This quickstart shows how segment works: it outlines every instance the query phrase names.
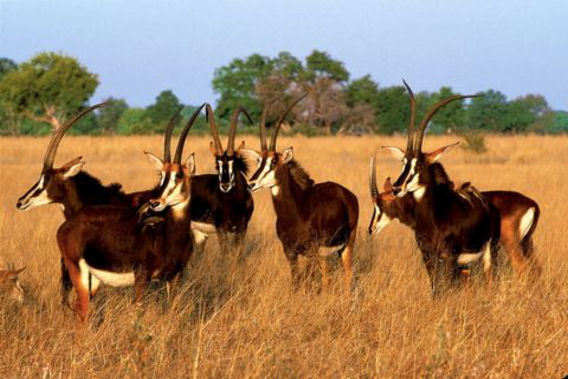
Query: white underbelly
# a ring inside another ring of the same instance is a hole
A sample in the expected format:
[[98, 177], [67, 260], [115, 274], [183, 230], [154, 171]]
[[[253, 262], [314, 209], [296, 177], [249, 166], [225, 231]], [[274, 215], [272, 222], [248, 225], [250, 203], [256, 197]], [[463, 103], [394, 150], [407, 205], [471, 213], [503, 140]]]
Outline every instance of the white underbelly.
[[318, 254], [323, 257], [328, 256], [330, 256], [339, 252], [344, 248], [346, 244], [341, 244], [343, 245], [331, 246], [320, 246], [318, 250]]
[[202, 233], [208, 234], [217, 232], [217, 230], [214, 224], [206, 223], [205, 222], [191, 221], [191, 228], [192, 230], [196, 230]]
[[90, 266], [81, 258], [80, 266], [81, 268], [85, 267], [93, 276], [101, 282], [109, 286], [118, 287], [133, 286], [135, 281], [134, 272], [130, 272], [118, 273], [94, 268]]

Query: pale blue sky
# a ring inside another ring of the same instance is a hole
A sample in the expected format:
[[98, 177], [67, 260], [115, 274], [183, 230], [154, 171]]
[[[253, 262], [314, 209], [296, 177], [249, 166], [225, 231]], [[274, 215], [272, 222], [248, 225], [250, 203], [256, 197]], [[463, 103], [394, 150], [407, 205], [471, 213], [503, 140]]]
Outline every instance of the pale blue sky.
[[314, 48], [325, 50], [344, 62], [354, 78], [370, 73], [380, 86], [399, 84], [402, 76], [417, 90], [436, 90], [445, 84], [463, 93], [472, 93], [490, 88], [498, 89], [511, 98], [528, 93], [542, 93], [554, 109], [568, 109], [568, 0], [536, 0], [440, 0], [342, 1], [296, 0], [282, 1], [238, 0], [234, 1], [94, 0], [0, 0], [0, 55], [20, 62], [41, 51], [59, 51], [76, 57], [99, 76], [101, 83], [95, 95], [95, 101], [110, 96], [123, 97], [132, 105], [148, 105], [162, 89], [172, 89], [184, 103], [194, 104], [217, 99], [210, 86], [214, 69], [229, 62], [233, 57], [244, 57], [255, 52], [272, 56], [284, 49], [303, 59]]

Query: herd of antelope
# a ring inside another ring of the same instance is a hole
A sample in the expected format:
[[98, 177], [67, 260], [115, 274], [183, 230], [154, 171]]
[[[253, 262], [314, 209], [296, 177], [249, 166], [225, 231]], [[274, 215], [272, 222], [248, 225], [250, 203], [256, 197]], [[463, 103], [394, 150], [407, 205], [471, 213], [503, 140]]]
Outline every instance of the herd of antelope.
[[[24, 210], [53, 203], [62, 205], [65, 221], [57, 231], [57, 241], [61, 255], [61, 294], [63, 303], [67, 304], [70, 291], [75, 289], [76, 299], [73, 308], [83, 322], [88, 319], [90, 301], [101, 285], [135, 287], [135, 300], [140, 302], [151, 280], [165, 281], [167, 290], [178, 281], [193, 253], [203, 249], [210, 233], [217, 235], [221, 252], [240, 254], [254, 207], [252, 192], [270, 188], [276, 219], [276, 231], [290, 266], [293, 288], [301, 284], [297, 258], [303, 254], [310, 263], [321, 267], [322, 291], [329, 286], [327, 256], [339, 256], [343, 265], [346, 293], [350, 294], [353, 286], [352, 262], [359, 212], [358, 198], [344, 186], [333, 182], [315, 183], [293, 157], [292, 147], [277, 152], [277, 140], [280, 128], [287, 115], [306, 94], [293, 102], [274, 124], [269, 146], [266, 139], [266, 121], [270, 106], [263, 110], [260, 122], [260, 150], [246, 149], [243, 144], [235, 148], [236, 130], [241, 113], [253, 122], [244, 108], [238, 107], [232, 115], [227, 146], [223, 148], [216, 125], [214, 112], [209, 104], [203, 104], [191, 115], [180, 134], [173, 159], [170, 150], [172, 133], [180, 112], [172, 117], [165, 131], [163, 157], [144, 152], [160, 173], [158, 183], [151, 189], [125, 194], [119, 184], [103, 185], [98, 179], [83, 171], [84, 162], [80, 156], [57, 168], [53, 166], [58, 147], [66, 131], [88, 113], [104, 105], [98, 104], [79, 113], [55, 132], [48, 146], [39, 180], [17, 201], [17, 209]], [[375, 156], [370, 161], [370, 193], [374, 210], [369, 227], [369, 234], [377, 234], [392, 220], [398, 220], [412, 229], [431, 282], [433, 294], [438, 295], [443, 286], [468, 279], [472, 264], [481, 261], [484, 273], [490, 282], [499, 244], [504, 247], [515, 271], [520, 274], [528, 270], [537, 273], [541, 270], [533, 258], [532, 236], [539, 218], [539, 205], [518, 192], [502, 191], [481, 192], [469, 183], [455, 186], [438, 159], [456, 144], [448, 145], [431, 152], [422, 152], [422, 144], [429, 121], [445, 104], [473, 96], [453, 96], [436, 103], [415, 128], [415, 100], [411, 88], [404, 82], [409, 94], [411, 110], [406, 149], [383, 146], [402, 161], [402, 173], [394, 183], [387, 177], [382, 192], [377, 189]], [[218, 174], [196, 175], [194, 155], [183, 157], [184, 146], [191, 127], [204, 109], [212, 135], [210, 147]], [[21, 301], [23, 292], [17, 278], [21, 269], [0, 271], [0, 283]], [[256, 165], [256, 171], [249, 176], [249, 163]]]

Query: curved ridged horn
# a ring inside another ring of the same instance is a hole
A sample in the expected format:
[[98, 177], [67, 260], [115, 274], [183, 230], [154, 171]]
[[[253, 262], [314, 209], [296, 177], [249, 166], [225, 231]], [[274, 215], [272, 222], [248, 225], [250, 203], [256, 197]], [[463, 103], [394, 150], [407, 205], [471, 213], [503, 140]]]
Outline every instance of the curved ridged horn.
[[415, 123], [415, 116], [416, 112], [415, 99], [413, 92], [409, 85], [408, 85], [404, 79], [402, 79], [403, 83], [407, 90], [409, 94], [410, 100], [410, 120], [407, 140], [407, 144], [406, 151], [411, 152], [413, 148], [414, 131]]
[[214, 144], [216, 153], [216, 155], [222, 155], [224, 151], [221, 143], [217, 128], [216, 127], [214, 113], [210, 104], [206, 104], [206, 118], [209, 123]]
[[164, 162], [171, 163], [171, 138], [175, 124], [184, 106], [180, 106], [178, 110], [170, 120], [165, 131], [164, 148]]
[[377, 155], [373, 154], [370, 159], [370, 170], [369, 185], [371, 197], [374, 199], [378, 197], [379, 193], [376, 182], [376, 168], [375, 166], [376, 156]]
[[275, 151], [276, 147], [277, 138], [280, 127], [285, 118], [288, 114], [293, 108], [294, 106], [307, 96], [310, 92], [308, 91], [294, 101], [292, 103], [286, 110], [278, 120], [276, 124], [274, 125], [274, 129], [272, 133], [270, 146], [269, 149], [271, 151]]
[[58, 147], [64, 135], [69, 128], [86, 115], [92, 111], [103, 106], [107, 105], [108, 102], [104, 102], [92, 106], [80, 112], [62, 126], [55, 131], [49, 144], [44, 158], [44, 162], [43, 171], [53, 168], [54, 159], [57, 152]]
[[198, 109], [196, 109], [186, 124], [180, 135], [177, 146], [174, 158], [174, 163], [180, 164], [185, 143], [188, 134], [196, 119], [203, 108], [207, 104], [203, 103]]
[[229, 138], [227, 144], [227, 155], [232, 156], [234, 153], [234, 148], [235, 148], [234, 144], [238, 122], [238, 119], [241, 113], [245, 114], [251, 124], [253, 123], [252, 119], [246, 110], [243, 106], [239, 106], [234, 112], [232, 116], [229, 133]]
[[261, 151], [266, 151], [268, 150], [266, 138], [266, 120], [268, 113], [274, 104], [276, 102], [272, 102], [267, 106], [265, 106], [262, 112], [261, 116], [261, 120], [259, 125], [260, 133], [260, 137]]
[[426, 115], [422, 120], [417, 131], [414, 143], [414, 152], [417, 153], [421, 152], [422, 144], [426, 128], [428, 124], [431, 119], [437, 112], [442, 107], [447, 104], [454, 101], [463, 99], [470, 98], [478, 97], [478, 95], [455, 95], [441, 101], [437, 103], [431, 107]]

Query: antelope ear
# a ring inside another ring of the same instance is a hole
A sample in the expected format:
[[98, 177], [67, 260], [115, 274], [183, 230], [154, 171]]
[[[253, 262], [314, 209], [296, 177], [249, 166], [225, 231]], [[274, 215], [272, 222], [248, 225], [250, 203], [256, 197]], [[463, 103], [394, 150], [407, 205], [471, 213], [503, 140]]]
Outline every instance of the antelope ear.
[[160, 158], [153, 154], [154, 153], [144, 151], [144, 153], [149, 161], [150, 161], [157, 170], [160, 171], [163, 169], [163, 162]]
[[427, 153], [425, 153], [426, 158], [429, 163], [433, 163], [439, 160], [443, 154], [450, 150], [454, 147], [460, 144], [460, 141], [444, 146], [434, 151]]
[[238, 150], [238, 154], [244, 158], [247, 159], [254, 160], [256, 163], [261, 157], [261, 153], [253, 149], [239, 148]]
[[405, 151], [397, 147], [393, 146], [381, 146], [381, 148], [390, 152], [393, 157], [402, 161], [405, 155]]
[[243, 140], [237, 149], [237, 152], [241, 150], [242, 149], [244, 149], [245, 145], [245, 141]]
[[82, 161], [82, 157], [78, 157], [63, 165], [61, 168], [63, 171], [63, 177], [66, 179], [70, 178], [78, 174], [81, 170], [85, 163], [86, 162]]
[[294, 148], [290, 147], [286, 149], [285, 149], [282, 154], [282, 160], [283, 164], [287, 164], [289, 162], [293, 159], [293, 149]]
[[389, 177], [387, 177], [383, 186], [383, 188], [384, 192], [391, 193], [393, 193], [393, 187], [391, 182], [391, 178]]
[[188, 158], [187, 157], [186, 164], [187, 168], [191, 175], [194, 175], [196, 171], [195, 157], [194, 153], [191, 153]]
[[16, 279], [17, 279], [18, 275], [24, 270], [25, 270], [26, 266], [23, 267], [23, 268], [16, 270], [9, 270], [7, 273], [7, 279], [11, 280]]
[[210, 141], [209, 149], [211, 153], [215, 156], [217, 156], [217, 152], [213, 141]]

